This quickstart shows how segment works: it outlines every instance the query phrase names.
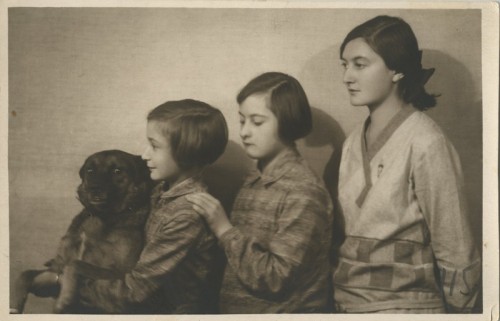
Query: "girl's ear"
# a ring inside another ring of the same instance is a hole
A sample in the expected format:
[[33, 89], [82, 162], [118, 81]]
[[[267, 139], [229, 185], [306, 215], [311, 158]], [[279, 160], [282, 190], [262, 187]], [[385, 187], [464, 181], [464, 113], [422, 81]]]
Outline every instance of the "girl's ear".
[[395, 84], [397, 82], [404, 77], [404, 74], [402, 73], [395, 73], [393, 76], [392, 80]]

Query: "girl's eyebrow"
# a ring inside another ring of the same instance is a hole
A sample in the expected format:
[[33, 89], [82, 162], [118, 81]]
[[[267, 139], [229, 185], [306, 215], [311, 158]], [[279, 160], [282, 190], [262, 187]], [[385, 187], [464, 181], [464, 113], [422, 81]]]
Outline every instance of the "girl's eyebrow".
[[253, 118], [258, 117], [267, 119], [268, 117], [264, 115], [260, 114], [250, 114], [249, 117]]
[[342, 57], [341, 60], [341, 61], [345, 61], [344, 62], [348, 60], [352, 61], [363, 60], [368, 60], [366, 61], [370, 60], [365, 56], [358, 55], [360, 56], [356, 56], [352, 58], [348, 59]]
[[151, 142], [157, 143], [159, 142], [155, 139], [151, 137], [147, 137], [147, 139]]
[[363, 56], [357, 56], [352, 59], [354, 60], [361, 60], [359, 59], [365, 60], [369, 60], [367, 57]]
[[257, 117], [268, 118], [268, 116], [261, 114], [252, 114], [245, 116], [247, 115], [245, 115], [240, 112], [239, 111], [239, 115], [243, 117], [251, 117], [249, 118]]

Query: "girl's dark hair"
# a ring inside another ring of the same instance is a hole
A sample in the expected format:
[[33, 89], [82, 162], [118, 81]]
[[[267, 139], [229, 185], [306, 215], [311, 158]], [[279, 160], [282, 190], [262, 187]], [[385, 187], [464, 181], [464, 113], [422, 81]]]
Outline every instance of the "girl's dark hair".
[[436, 105], [436, 99], [437, 95], [433, 95], [426, 92], [424, 86], [433, 73], [435, 68], [427, 69], [423, 69], [421, 63], [422, 51], [419, 49], [417, 40], [410, 26], [402, 18], [387, 16], [378, 16], [354, 28], [345, 38], [340, 48], [340, 53], [341, 59], [347, 43], [357, 38], [362, 38], [377, 54], [381, 56], [388, 68], [404, 75], [404, 76], [399, 82], [399, 94], [405, 102], [413, 104], [413, 106], [421, 110], [425, 110]]
[[147, 120], [158, 122], [162, 129], [163, 134], [170, 142], [172, 156], [181, 169], [189, 169], [198, 166], [204, 166], [213, 163], [224, 152], [228, 139], [228, 131], [226, 122], [222, 113], [217, 109], [203, 102], [190, 99], [176, 101], [169, 101], [160, 105], [148, 113]]
[[269, 108], [277, 118], [278, 122], [278, 135], [283, 142], [292, 143], [296, 140], [304, 137], [310, 133], [312, 129], [312, 120], [311, 109], [306, 95], [300, 83], [293, 76], [278, 72], [268, 72], [260, 75], [250, 81], [239, 93], [236, 100], [239, 104], [243, 103], [245, 99], [254, 94], [265, 94], [269, 93]]

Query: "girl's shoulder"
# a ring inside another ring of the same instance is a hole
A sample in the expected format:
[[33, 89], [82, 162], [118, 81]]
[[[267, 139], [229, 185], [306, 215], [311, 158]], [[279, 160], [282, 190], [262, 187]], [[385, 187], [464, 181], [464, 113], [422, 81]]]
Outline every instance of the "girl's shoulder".
[[427, 149], [429, 146], [437, 144], [449, 144], [449, 141], [444, 132], [441, 128], [433, 119], [423, 112], [417, 111], [408, 119], [409, 123], [410, 129], [409, 135], [411, 135], [413, 144], [416, 148]]
[[285, 174], [279, 179], [278, 183], [285, 188], [290, 191], [304, 191], [302, 192], [311, 191], [317, 191], [326, 192], [323, 182], [318, 176], [311, 168], [306, 160], [301, 157], [296, 160], [296, 161], [288, 163], [285, 166], [289, 167]]
[[207, 187], [203, 182], [194, 180], [187, 182], [184, 185], [170, 191], [166, 192], [161, 189], [155, 201], [154, 207], [152, 215], [156, 216], [165, 223], [174, 220], [180, 220], [178, 219], [188, 220], [196, 222], [201, 221], [201, 218], [193, 208], [192, 203], [187, 200], [187, 196], [194, 193], [207, 192]]
[[203, 225], [201, 216], [193, 209], [192, 204], [187, 200], [186, 196], [190, 194], [186, 194], [177, 197], [173, 199], [167, 201], [161, 200], [158, 205], [150, 214], [156, 223], [156, 224], [164, 226], [171, 226], [176, 225], [179, 223], [185, 223], [190, 222], [189, 224]]

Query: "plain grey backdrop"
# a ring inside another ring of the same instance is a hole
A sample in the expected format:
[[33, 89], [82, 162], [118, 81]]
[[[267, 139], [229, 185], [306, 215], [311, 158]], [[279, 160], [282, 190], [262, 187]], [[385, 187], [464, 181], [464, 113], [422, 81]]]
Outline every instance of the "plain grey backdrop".
[[[236, 94], [250, 79], [265, 71], [283, 71], [296, 77], [304, 87], [314, 111], [314, 129], [312, 134], [299, 142], [299, 148], [319, 176], [324, 178], [331, 190], [335, 190], [339, 151], [345, 138], [368, 114], [365, 107], [352, 107], [343, 83], [338, 51], [344, 36], [355, 26], [379, 14], [401, 16], [411, 25], [423, 50], [423, 67], [437, 69], [425, 88], [440, 95], [437, 107], [427, 112], [443, 129], [455, 146], [461, 158], [470, 210], [470, 223], [480, 247], [481, 243], [482, 204], [481, 10], [307, 9], [66, 8], [8, 8], [9, 156], [9, 229], [11, 282], [22, 269], [38, 268], [54, 255], [60, 238], [81, 207], [76, 198], [76, 188], [79, 183], [78, 171], [85, 158], [92, 153], [106, 149], [121, 149], [139, 155], [146, 146], [145, 132], [147, 111], [166, 101], [187, 98], [202, 100], [222, 109], [229, 126], [230, 143], [224, 156], [207, 171], [207, 179], [212, 192], [228, 207], [245, 171], [253, 165], [240, 146]], [[30, 298], [26, 313], [51, 312], [50, 300]]]

